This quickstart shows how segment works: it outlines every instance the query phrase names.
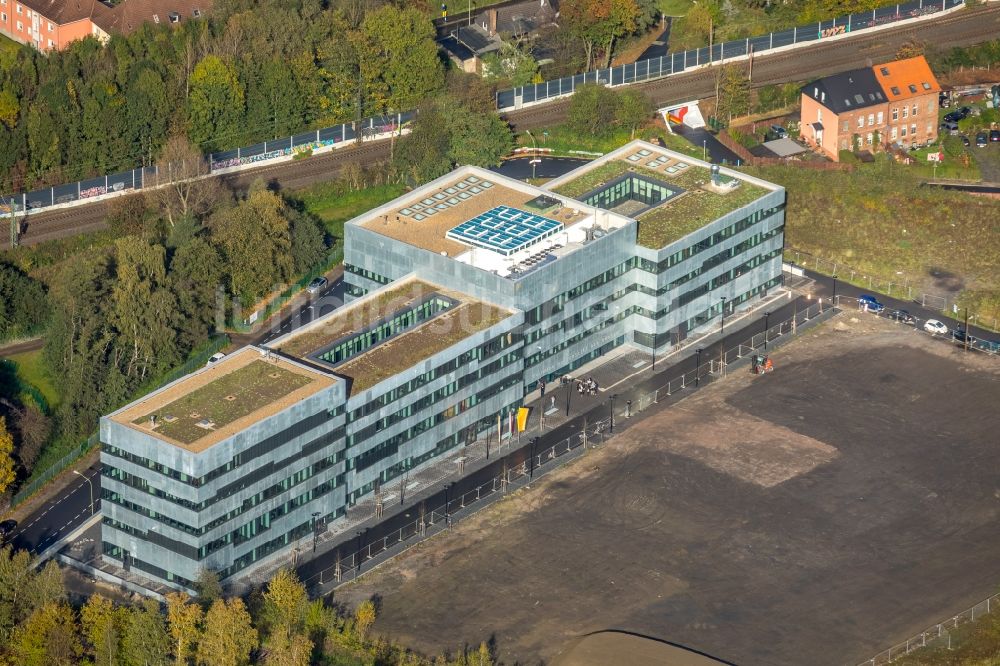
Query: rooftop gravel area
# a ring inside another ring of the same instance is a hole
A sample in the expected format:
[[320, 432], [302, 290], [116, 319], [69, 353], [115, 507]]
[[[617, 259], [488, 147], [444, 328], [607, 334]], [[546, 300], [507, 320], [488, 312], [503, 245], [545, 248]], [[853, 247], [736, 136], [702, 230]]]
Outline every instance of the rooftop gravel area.
[[512, 314], [508, 310], [477, 301], [463, 303], [441, 313], [415, 328], [376, 346], [364, 353], [337, 366], [333, 372], [352, 379], [351, 394], [355, 394], [371, 387], [446, 349], [473, 334], [492, 327]]
[[[722, 194], [703, 188], [703, 184], [710, 183], [711, 175], [709, 169], [691, 164], [687, 168], [675, 173], [668, 173], [662, 169], [652, 169], [622, 160], [615, 160], [599, 166], [554, 189], [557, 193], [572, 197], [578, 197], [631, 171], [685, 189], [685, 193], [640, 215], [638, 219], [637, 243], [651, 249], [660, 249], [728, 213], [747, 205], [770, 191], [763, 187], [741, 180], [735, 190]], [[663, 165], [664, 169], [676, 164], [679, 160], [671, 160]], [[733, 179], [724, 175], [723, 179], [728, 181]]]
[[305, 357], [351, 333], [359, 332], [369, 325], [402, 309], [424, 297], [443, 291], [439, 287], [417, 280], [408, 280], [396, 286], [392, 286], [377, 295], [346, 306], [303, 332], [273, 346], [282, 352], [294, 356]]
[[[219, 361], [147, 396], [111, 416], [113, 420], [194, 452], [203, 451], [215, 443], [244, 429], [253, 423], [268, 417], [337, 382], [337, 377], [309, 369], [272, 354], [265, 358], [259, 349], [248, 347], [233, 353]], [[156, 416], [155, 423], [151, 422], [151, 416]]]

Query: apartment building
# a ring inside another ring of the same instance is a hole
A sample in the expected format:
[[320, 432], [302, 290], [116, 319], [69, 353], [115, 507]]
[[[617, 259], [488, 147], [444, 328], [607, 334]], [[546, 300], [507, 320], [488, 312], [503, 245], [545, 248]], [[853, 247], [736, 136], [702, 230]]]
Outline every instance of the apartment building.
[[73, 41], [92, 36], [105, 43], [112, 34], [127, 34], [137, 29], [146, 22], [157, 24], [178, 24], [191, 18], [198, 18], [211, 7], [212, 0], [125, 0], [113, 6], [94, 0], [0, 0], [0, 32], [14, 40], [34, 47], [41, 51], [62, 50]]
[[832, 160], [838, 161], [840, 150], [872, 150], [875, 146], [907, 148], [934, 142], [938, 134], [937, 110], [940, 87], [923, 56], [838, 73], [812, 82], [801, 88], [801, 138]]
[[225, 579], [258, 567], [323, 529], [335, 529], [347, 508], [380, 487], [510, 422], [510, 417], [540, 381], [554, 381], [624, 344], [661, 353], [716, 324], [719, 315], [780, 285], [785, 195], [782, 187], [637, 140], [540, 188], [475, 167], [462, 167], [345, 224], [345, 276], [351, 296], [349, 304], [270, 343], [267, 349], [247, 348], [101, 419], [104, 557], [168, 584], [187, 589], [201, 567], [218, 570]]

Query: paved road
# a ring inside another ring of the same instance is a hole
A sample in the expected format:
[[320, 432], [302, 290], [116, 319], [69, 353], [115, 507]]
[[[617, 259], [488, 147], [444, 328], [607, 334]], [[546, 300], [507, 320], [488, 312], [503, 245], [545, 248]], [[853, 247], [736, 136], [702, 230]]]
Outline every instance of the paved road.
[[539, 162], [532, 168], [531, 161], [536, 158], [528, 157], [519, 157], [506, 160], [498, 167], [493, 167], [492, 170], [511, 178], [522, 180], [533, 178], [544, 178], [551, 179], [559, 177], [590, 161], [588, 158], [556, 157], [538, 157]]
[[665, 56], [668, 51], [669, 37], [672, 25], [672, 17], [664, 17], [664, 26], [662, 31], [653, 42], [636, 60], [640, 61]]
[[0, 348], [0, 357], [5, 356], [9, 356], [43, 348], [44, 342], [44, 338], [35, 338], [33, 339], [24, 341], [8, 345]]
[[91, 484], [93, 488], [93, 511], [98, 511], [100, 507], [100, 464], [96, 463], [88, 468], [77, 470], [92, 482], [73, 476], [73, 482], [59, 495], [41, 506], [21, 522], [10, 537], [10, 542], [18, 549], [25, 549], [35, 554], [39, 554], [58, 540], [71, 532], [91, 515]]
[[[942, 48], [972, 44], [994, 38], [1000, 31], [1000, 4], [961, 11], [928, 21], [832, 40], [785, 52], [755, 57], [753, 86], [760, 86], [818, 77], [894, 56], [900, 46], [913, 39]], [[296, 188], [331, 179], [348, 163], [369, 164], [389, 157], [389, 141], [379, 141], [315, 156], [307, 160], [284, 162], [221, 177], [223, 182], [234, 189], [246, 188], [253, 180], [259, 177], [280, 188]], [[107, 203], [98, 203], [32, 216], [22, 242], [28, 244], [103, 228]], [[715, 93], [715, 71], [704, 69], [638, 85], [658, 105], [710, 97]], [[504, 114], [517, 130], [541, 128], [559, 123], [565, 118], [568, 102], [563, 100]]]

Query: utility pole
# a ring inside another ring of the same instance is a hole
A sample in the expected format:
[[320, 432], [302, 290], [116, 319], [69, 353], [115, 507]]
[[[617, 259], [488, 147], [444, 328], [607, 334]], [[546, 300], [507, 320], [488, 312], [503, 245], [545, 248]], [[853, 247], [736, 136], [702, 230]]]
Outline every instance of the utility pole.
[[964, 351], [968, 353], [970, 335], [968, 323], [969, 318], [968, 309], [966, 306], [965, 310], [964, 325], [965, 338], [964, 336]]

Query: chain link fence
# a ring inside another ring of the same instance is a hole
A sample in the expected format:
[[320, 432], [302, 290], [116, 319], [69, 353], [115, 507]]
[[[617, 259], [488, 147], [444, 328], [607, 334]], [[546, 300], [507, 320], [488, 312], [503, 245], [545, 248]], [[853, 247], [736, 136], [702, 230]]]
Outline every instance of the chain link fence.
[[995, 594], [970, 608], [944, 621], [930, 627], [921, 632], [857, 665], [858, 666], [878, 666], [891, 663], [915, 651], [928, 647], [945, 647], [951, 650], [952, 644], [952, 638], [951, 631], [964, 624], [973, 622], [979, 618], [996, 610], [1000, 601], [1000, 594]]
[[[921, 306], [956, 315], [962, 310], [956, 302], [943, 296], [922, 292], [922, 282], [911, 281], [904, 271], [900, 271], [892, 278], [877, 276], [870, 271], [861, 270], [844, 263], [819, 257], [807, 252], [786, 247], [784, 255], [786, 260], [794, 260], [795, 265], [828, 275], [836, 275], [840, 279], [875, 292], [921, 304]], [[994, 316], [985, 316], [978, 313], [969, 312], [969, 324], [1000, 333], [1000, 319]]]

